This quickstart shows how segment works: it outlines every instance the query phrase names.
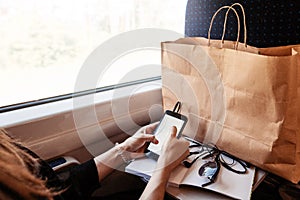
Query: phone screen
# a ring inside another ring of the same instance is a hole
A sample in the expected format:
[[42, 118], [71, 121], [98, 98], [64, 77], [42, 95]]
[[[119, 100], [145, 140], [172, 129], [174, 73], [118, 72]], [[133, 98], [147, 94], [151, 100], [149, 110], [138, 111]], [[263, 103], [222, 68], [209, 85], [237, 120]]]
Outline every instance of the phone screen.
[[157, 144], [150, 143], [150, 144], [147, 149], [158, 155], [160, 155], [161, 150], [163, 145], [169, 134], [171, 134], [172, 128], [174, 125], [177, 129], [177, 136], [178, 138], [181, 134], [181, 132], [186, 122], [186, 118], [184, 117], [183, 119], [170, 115], [166, 112], [164, 115], [164, 116], [160, 122], [159, 126], [156, 129], [154, 133], [155, 137], [158, 139], [159, 143]]

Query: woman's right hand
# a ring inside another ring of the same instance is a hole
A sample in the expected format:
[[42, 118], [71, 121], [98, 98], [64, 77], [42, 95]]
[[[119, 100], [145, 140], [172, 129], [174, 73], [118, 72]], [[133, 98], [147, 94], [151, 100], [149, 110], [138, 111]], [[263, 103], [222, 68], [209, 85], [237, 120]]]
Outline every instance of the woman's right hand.
[[165, 192], [167, 183], [171, 173], [175, 167], [179, 165], [183, 159], [187, 157], [189, 153], [188, 149], [189, 145], [189, 142], [183, 138], [176, 138], [177, 132], [176, 127], [173, 127], [171, 133], [163, 145], [162, 151], [160, 155], [157, 163], [156, 168], [145, 189], [140, 199], [143, 200], [145, 199], [150, 200], [160, 200], [164, 199]]
[[189, 143], [189, 142], [183, 138], [178, 138], [176, 137], [177, 133], [177, 127], [173, 126], [171, 131], [172, 131], [163, 145], [162, 151], [160, 156], [159, 157], [156, 168], [158, 170], [162, 170], [170, 174], [172, 170], [181, 163], [181, 161], [185, 159], [189, 154], [189, 149], [188, 151]]

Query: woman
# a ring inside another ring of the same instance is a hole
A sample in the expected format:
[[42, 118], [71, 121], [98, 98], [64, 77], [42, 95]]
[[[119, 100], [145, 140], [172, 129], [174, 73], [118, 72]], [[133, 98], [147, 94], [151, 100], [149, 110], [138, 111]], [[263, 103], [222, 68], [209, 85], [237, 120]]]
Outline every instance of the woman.
[[[66, 182], [61, 181], [47, 164], [32, 152], [24, 147], [19, 143], [9, 137], [5, 130], [0, 129], [0, 199], [88, 199], [95, 188], [96, 189], [103, 180], [106, 177], [127, 160], [141, 156], [146, 148], [147, 143], [151, 142], [157, 144], [159, 141], [151, 134], [155, 128], [155, 125], [150, 125], [140, 129], [131, 137], [102, 154], [80, 165], [75, 167], [70, 170], [70, 179]], [[156, 169], [139, 199], [163, 199], [167, 182], [171, 172], [188, 154], [188, 142], [182, 138], [177, 139], [175, 126], [164, 145], [162, 153], [158, 160]]]

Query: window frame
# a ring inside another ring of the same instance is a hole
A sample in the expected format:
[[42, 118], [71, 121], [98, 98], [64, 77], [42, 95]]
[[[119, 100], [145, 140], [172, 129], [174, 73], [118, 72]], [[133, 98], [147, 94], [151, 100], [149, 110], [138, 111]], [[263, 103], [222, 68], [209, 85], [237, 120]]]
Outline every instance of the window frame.
[[[74, 110], [73, 105], [73, 99], [68, 99], [7, 112], [0, 114], [0, 126], [4, 127], [9, 133], [46, 160], [61, 156], [67, 156], [76, 157], [81, 163], [87, 159], [100, 154], [104, 152], [108, 149], [116, 142], [121, 142], [136, 131], [138, 127], [126, 127], [129, 129], [124, 131], [118, 122], [125, 124], [129, 124], [131, 119], [140, 126], [159, 120], [163, 113], [162, 104], [161, 81], [157, 80], [144, 83], [136, 84], [119, 88], [115, 90], [125, 91], [124, 95], [114, 99], [113, 94], [113, 89], [95, 94], [97, 97], [94, 105], [83, 105]], [[120, 105], [129, 99], [130, 112], [122, 111], [114, 113], [112, 103], [113, 102]], [[132, 91], [141, 86], [145, 88], [133, 94], [126, 93], [128, 91]], [[88, 135], [88, 141], [83, 141], [80, 134]], [[104, 133], [99, 132], [99, 125]], [[76, 120], [80, 121], [80, 125], [76, 124]], [[97, 120], [95, 120], [93, 114], [96, 114]], [[154, 105], [159, 106], [153, 110]], [[81, 97], [75, 97], [80, 99]]]

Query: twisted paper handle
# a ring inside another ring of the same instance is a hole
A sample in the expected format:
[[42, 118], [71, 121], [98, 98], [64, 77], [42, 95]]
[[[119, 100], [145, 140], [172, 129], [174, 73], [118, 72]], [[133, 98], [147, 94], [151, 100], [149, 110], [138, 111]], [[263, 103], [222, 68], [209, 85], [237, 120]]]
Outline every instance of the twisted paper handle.
[[230, 10], [234, 11], [235, 14], [237, 18], [238, 24], [238, 29], [237, 38], [235, 46], [235, 49], [239, 48], [238, 47], [240, 35], [240, 19], [238, 14], [234, 8], [232, 7], [238, 5], [241, 9], [243, 14], [244, 32], [244, 39], [245, 47], [247, 46], [246, 42], [247, 38], [247, 32], [245, 14], [244, 9], [242, 5], [238, 3], [235, 3], [230, 6], [223, 6], [216, 11], [212, 17], [210, 24], [210, 26], [208, 32], [208, 46], [210, 45], [211, 33], [212, 26], [216, 16], [221, 10], [226, 9], [227, 9], [227, 11], [225, 15], [225, 19], [223, 27], [223, 32], [221, 40], [221, 44], [223, 45], [224, 41], [228, 16], [228, 14]]
[[[231, 7], [235, 7], [233, 6], [237, 5], [241, 8], [243, 16], [244, 32], [244, 43], [246, 48], [247, 46], [247, 34], [246, 19], [245, 12], [243, 6], [239, 3], [235, 3], [230, 6]], [[223, 28], [222, 41], [224, 41], [224, 38], [226, 29], [226, 25], [228, 16], [228, 11], [229, 13], [230, 9], [228, 9], [225, 16], [224, 26]], [[237, 45], [239, 44], [239, 40], [237, 40]]]

